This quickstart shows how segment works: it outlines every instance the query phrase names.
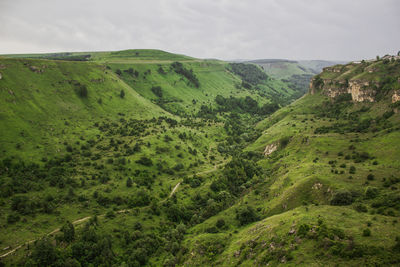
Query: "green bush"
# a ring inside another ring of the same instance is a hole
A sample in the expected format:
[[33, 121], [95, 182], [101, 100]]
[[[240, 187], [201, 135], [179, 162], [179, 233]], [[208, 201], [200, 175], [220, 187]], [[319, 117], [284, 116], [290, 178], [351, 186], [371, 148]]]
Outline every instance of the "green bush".
[[367, 187], [365, 191], [365, 197], [368, 199], [372, 199], [377, 197], [379, 193], [378, 188], [372, 187]]
[[340, 190], [334, 194], [330, 202], [331, 205], [341, 206], [344, 205], [348, 205], [352, 204], [353, 200], [353, 197], [351, 193], [345, 190]]
[[161, 98], [162, 98], [163, 94], [162, 89], [160, 86], [153, 86], [151, 89], [152, 92], [157, 96]]
[[368, 228], [367, 228], [363, 230], [363, 234], [361, 234], [365, 237], [367, 237], [371, 236], [371, 230]]
[[258, 216], [255, 211], [251, 206], [246, 206], [241, 208], [237, 211], [236, 218], [239, 221], [240, 225], [245, 225], [258, 220], [259, 219]]
[[351, 174], [355, 174], [356, 172], [356, 168], [354, 166], [350, 166], [349, 173]]

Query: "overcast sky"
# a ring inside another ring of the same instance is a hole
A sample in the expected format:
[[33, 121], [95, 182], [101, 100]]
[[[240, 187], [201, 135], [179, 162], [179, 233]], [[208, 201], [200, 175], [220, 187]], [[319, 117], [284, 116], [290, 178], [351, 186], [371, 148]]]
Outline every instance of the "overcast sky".
[[277, 58], [349, 60], [373, 58], [377, 55], [393, 54], [400, 50], [400, 0], [129, 0], [0, 0], [0, 54], [17, 53], [76, 51], [93, 51], [118, 50], [134, 48], [154, 48], [201, 58], [244, 59]]

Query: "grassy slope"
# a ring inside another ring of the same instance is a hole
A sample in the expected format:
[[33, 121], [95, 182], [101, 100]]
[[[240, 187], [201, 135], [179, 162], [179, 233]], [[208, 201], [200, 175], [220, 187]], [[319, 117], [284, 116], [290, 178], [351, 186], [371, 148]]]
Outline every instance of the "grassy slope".
[[[290, 98], [295, 92], [284, 83], [278, 80], [270, 79], [262, 84], [258, 85], [258, 89], [252, 90], [247, 90], [241, 87], [241, 79], [232, 73], [229, 69], [229, 65], [225, 62], [213, 60], [196, 60], [190, 61], [180, 60], [186, 69], [192, 69], [200, 83], [200, 87], [196, 88], [185, 78], [174, 72], [171, 66], [171, 60], [158, 60], [144, 64], [133, 59], [128, 59], [123, 62], [110, 60], [106, 59], [107, 65], [111, 67], [114, 72], [119, 68], [122, 72], [121, 78], [144, 97], [154, 102], [160, 99], [150, 90], [154, 86], [160, 86], [164, 92], [163, 99], [167, 102], [166, 106], [168, 110], [184, 112], [194, 114], [200, 109], [201, 105], [205, 105], [215, 107], [215, 96], [220, 95], [227, 97], [241, 97], [250, 96], [261, 104], [268, 102], [274, 96], [279, 96], [285, 98]], [[124, 72], [130, 68], [139, 72], [139, 77], [135, 77]], [[165, 74], [160, 74], [157, 69], [162, 68]], [[149, 70], [152, 75], [145, 75]], [[194, 105], [193, 99], [197, 102]]]
[[[381, 246], [389, 250], [394, 244], [394, 238], [400, 231], [398, 221], [399, 211], [389, 207], [379, 209], [372, 207], [376, 200], [370, 200], [363, 197], [368, 186], [377, 187], [381, 199], [400, 194], [397, 186], [383, 186], [384, 182], [400, 174], [400, 149], [398, 141], [400, 137], [398, 129], [400, 118], [397, 113], [389, 119], [395, 130], [383, 130], [373, 133], [337, 133], [315, 134], [314, 130], [318, 127], [344, 121], [318, 117], [318, 106], [328, 99], [318, 94], [305, 96], [292, 104], [279, 110], [269, 118], [259, 123], [258, 127], [265, 130], [263, 135], [245, 150], [261, 153], [267, 144], [278, 143], [284, 137], [290, 136], [290, 141], [286, 148], [280, 148], [269, 157], [259, 161], [259, 165], [268, 170], [271, 174], [263, 178], [245, 193], [237, 204], [193, 228], [186, 240], [192, 256], [187, 259], [186, 264], [201, 265], [211, 261], [226, 266], [237, 264], [254, 265], [266, 256], [265, 244], [269, 246], [271, 236], [278, 236], [282, 240], [292, 241], [288, 233], [291, 226], [310, 221], [314, 226], [320, 217], [329, 225], [342, 229], [359, 244]], [[307, 240], [297, 245], [289, 265], [321, 265], [334, 266], [338, 263], [357, 266], [362, 262], [374, 263], [377, 259], [373, 257], [358, 258], [350, 260], [332, 256], [314, 248], [314, 241]], [[245, 204], [252, 206], [264, 220], [242, 228], [235, 219], [236, 209]], [[363, 106], [371, 109], [360, 116], [376, 118], [389, 109], [388, 104], [380, 103], [375, 104], [359, 103], [346, 108], [347, 112], [359, 111]], [[349, 206], [338, 207], [328, 205], [336, 192], [345, 189], [357, 195], [356, 202]], [[346, 155], [354, 155], [355, 152], [368, 152], [373, 158], [357, 164], [353, 159], [346, 159]], [[228, 226], [217, 234], [206, 234], [207, 229], [215, 225], [219, 218], [223, 218]], [[234, 255], [251, 246], [248, 240], [256, 240], [255, 248], [245, 252], [246, 256], [240, 257]], [[354, 211], [359, 203], [366, 206], [368, 213]], [[219, 252], [215, 255], [204, 251], [204, 246], [210, 246]], [[364, 228], [371, 228], [372, 237], [361, 236]], [[287, 252], [269, 261], [275, 266]], [[356, 174], [349, 174], [350, 165], [356, 167]], [[375, 175], [372, 181], [367, 179], [368, 174]], [[366, 221], [372, 221], [372, 227], [366, 227]], [[337, 160], [334, 167], [328, 162]], [[355, 146], [355, 150], [350, 149], [351, 144]], [[337, 174], [331, 170], [338, 170]]]
[[272, 77], [276, 78], [277, 79], [286, 79], [294, 75], [302, 75], [304, 74], [313, 75], [315, 74], [312, 70], [300, 65], [299, 63], [289, 62], [276, 62], [272, 63], [257, 63], [261, 66], [262, 66], [266, 73]]
[[[123, 113], [133, 118], [147, 119], [167, 113], [141, 96], [112, 73], [99, 64], [84, 62], [71, 62], [23, 59], [7, 59], [3, 58], [0, 62], [5, 68], [1, 70], [4, 78], [0, 80], [1, 108], [1, 149], [4, 155], [18, 154], [26, 159], [38, 159], [42, 156], [53, 155], [60, 149], [60, 143], [81, 136], [92, 137], [98, 133], [92, 125], [95, 119], [102, 118], [118, 119], [117, 113]], [[82, 98], [77, 95], [74, 81], [87, 86], [88, 98]], [[31, 65], [43, 70], [42, 74], [31, 70]], [[27, 146], [19, 153], [15, 148], [18, 143], [22, 147]], [[125, 98], [121, 99], [119, 95], [122, 89], [126, 92]], [[66, 122], [71, 126], [66, 128]], [[101, 98], [102, 104], [98, 103]]]
[[[251, 96], [262, 103], [269, 102], [256, 92], [234, 86], [242, 81], [228, 70], [226, 63], [215, 61], [198, 61], [191, 58], [157, 51], [139, 50], [139, 59], [135, 50], [115, 53], [104, 52], [94, 53], [92, 58], [95, 62], [56, 61], [33, 58], [0, 58], [2, 78], [0, 82], [1, 106], [1, 144], [2, 158], [13, 157], [26, 163], [37, 162], [43, 166], [42, 159], [62, 158], [71, 154], [73, 164], [65, 167], [74, 171], [69, 178], [80, 186], [72, 185], [73, 196], [88, 200], [81, 201], [68, 201], [71, 185], [64, 187], [48, 187], [46, 182], [39, 186], [34, 184], [28, 193], [17, 193], [13, 196], [27, 196], [30, 200], [39, 201], [45, 196], [52, 196], [56, 211], [48, 214], [36, 211], [34, 215], [22, 215], [19, 222], [7, 224], [7, 217], [10, 213], [11, 200], [4, 197], [0, 203], [2, 231], [0, 237], [1, 247], [14, 247], [27, 241], [38, 238], [62, 225], [67, 220], [73, 221], [96, 214], [103, 214], [112, 209], [118, 210], [126, 208], [126, 204], [99, 205], [92, 197], [96, 191], [110, 199], [117, 197], [127, 200], [142, 190], [148, 191], [155, 200], [160, 201], [169, 195], [170, 191], [186, 175], [219, 171], [213, 166], [222, 164], [229, 158], [216, 151], [216, 145], [227, 137], [221, 123], [206, 122], [194, 118], [189, 126], [153, 103], [155, 96], [149, 89], [152, 85], [161, 85], [167, 98], [180, 98], [179, 107], [188, 113], [195, 112], [200, 104], [215, 105], [214, 99], [217, 94], [239, 96]], [[161, 75], [156, 72], [160, 64], [167, 71], [174, 60], [184, 61], [185, 67], [192, 68], [200, 80], [201, 88], [194, 88], [174, 72]], [[146, 171], [157, 180], [150, 189], [137, 185], [135, 171]], [[124, 129], [135, 130], [135, 126], [127, 126], [127, 121], [142, 120], [146, 129], [133, 136], [120, 134]], [[266, 93], [272, 88], [284, 96], [288, 94], [283, 83], [270, 80], [261, 87]], [[139, 79], [130, 80], [124, 72], [121, 78], [112, 71], [117, 68], [126, 69], [130, 67], [140, 71]], [[165, 168], [172, 168], [179, 163], [183, 163], [184, 169], [173, 174], [159, 173], [155, 163], [159, 163]], [[161, 116], [167, 116], [178, 120], [178, 127], [170, 127], [167, 123], [148, 120]], [[135, 144], [141, 144], [141, 151], [125, 157], [125, 146], [131, 147]], [[135, 163], [142, 155], [153, 159], [153, 166], [147, 167]], [[88, 98], [79, 97], [77, 93], [78, 83], [88, 88]], [[132, 188], [126, 188], [126, 177], [132, 177], [134, 184]], [[99, 176], [108, 175], [110, 180], [105, 183], [99, 182]], [[180, 133], [188, 133], [188, 139], [182, 140], [178, 137]], [[127, 160], [122, 169], [118, 162], [121, 158]], [[104, 124], [113, 125], [104, 131], [99, 128]], [[14, 183], [9, 179], [5, 178], [2, 186]], [[119, 142], [115, 147], [110, 146], [111, 138]], [[189, 154], [189, 148], [197, 150], [197, 155]], [[152, 74], [144, 78], [143, 73], [149, 69]], [[89, 147], [89, 156], [85, 156], [84, 146]], [[67, 146], [72, 146], [72, 152], [65, 151]], [[125, 98], [119, 97], [122, 89], [125, 93]], [[126, 220], [141, 221], [142, 217]], [[167, 134], [172, 141], [164, 141]], [[117, 221], [111, 220], [112, 225], [121, 223]], [[199, 103], [193, 107], [193, 98]], [[97, 165], [105, 168], [98, 171]], [[105, 63], [113, 69], [106, 69]], [[187, 201], [187, 196], [181, 200]]]

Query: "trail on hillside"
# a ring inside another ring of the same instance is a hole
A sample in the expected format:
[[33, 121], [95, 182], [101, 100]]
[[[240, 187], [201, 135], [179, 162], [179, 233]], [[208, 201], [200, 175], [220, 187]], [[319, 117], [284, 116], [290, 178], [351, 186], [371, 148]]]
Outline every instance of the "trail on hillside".
[[[37, 241], [39, 239], [34, 239], [17, 246], [11, 250], [4, 254], [0, 255], [0, 259], [12, 254], [21, 248], [26, 245], [27, 246]], [[207, 170], [195, 173], [188, 177], [192, 177], [196, 175], [201, 175], [213, 172], [217, 170], [219, 166], [222, 166], [227, 163], [224, 160], [224, 162], [214, 165], [212, 169]], [[174, 195], [178, 189], [182, 181], [179, 181], [174, 187], [171, 191], [170, 195], [165, 199], [159, 202], [163, 203]], [[74, 221], [71, 223], [75, 226], [77, 226], [87, 221], [93, 217], [94, 216], [88, 216]], [[59, 232], [60, 232], [60, 228], [56, 228], [56, 229], [47, 234], [44, 235], [46, 236], [50, 236]], [[118, 214], [128, 212], [132, 210], [130, 209], [123, 209], [115, 212], [118, 213]], [[104, 214], [97, 216], [99, 217], [103, 217], [106, 215]], [[4, 248], [7, 249], [12, 248], [10, 247], [8, 248]]]

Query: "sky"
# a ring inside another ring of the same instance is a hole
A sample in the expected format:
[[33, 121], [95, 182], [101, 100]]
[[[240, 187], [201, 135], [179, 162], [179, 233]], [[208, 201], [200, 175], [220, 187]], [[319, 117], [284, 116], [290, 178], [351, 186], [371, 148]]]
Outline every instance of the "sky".
[[394, 0], [105, 0], [0, 0], [0, 54], [87, 51], [109, 51], [129, 49], [157, 49], [202, 58], [237, 59], [252, 59], [275, 58], [298, 59], [355, 60], [375, 58], [376, 55], [395, 54], [400, 50], [400, 0]]

